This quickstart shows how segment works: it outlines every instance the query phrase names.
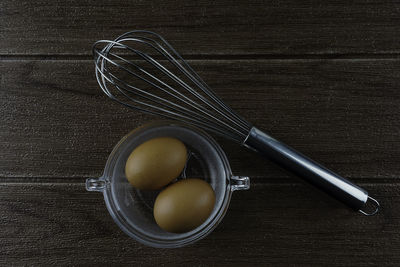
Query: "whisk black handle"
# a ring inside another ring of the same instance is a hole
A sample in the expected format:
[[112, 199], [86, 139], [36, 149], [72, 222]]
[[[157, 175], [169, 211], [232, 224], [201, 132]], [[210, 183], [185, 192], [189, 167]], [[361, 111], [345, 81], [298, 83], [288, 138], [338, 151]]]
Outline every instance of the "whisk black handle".
[[283, 167], [291, 171], [308, 182], [312, 184], [353, 209], [361, 212], [366, 215], [371, 215], [365, 213], [362, 211], [369, 197], [367, 192], [363, 189], [331, 171], [291, 148], [268, 135], [257, 128], [253, 127], [250, 131], [249, 134], [244, 142], [244, 145], [257, 151]]

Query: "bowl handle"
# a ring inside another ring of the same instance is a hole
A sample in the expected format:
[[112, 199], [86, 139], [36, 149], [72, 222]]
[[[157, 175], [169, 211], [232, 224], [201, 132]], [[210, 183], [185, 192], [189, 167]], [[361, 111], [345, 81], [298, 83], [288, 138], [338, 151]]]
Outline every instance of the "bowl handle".
[[103, 192], [105, 188], [106, 184], [105, 178], [104, 177], [100, 177], [98, 178], [90, 178], [86, 180], [86, 190], [88, 191], [92, 191]]
[[231, 191], [242, 190], [248, 190], [250, 187], [250, 181], [249, 177], [243, 176], [231, 176], [230, 181], [231, 187]]

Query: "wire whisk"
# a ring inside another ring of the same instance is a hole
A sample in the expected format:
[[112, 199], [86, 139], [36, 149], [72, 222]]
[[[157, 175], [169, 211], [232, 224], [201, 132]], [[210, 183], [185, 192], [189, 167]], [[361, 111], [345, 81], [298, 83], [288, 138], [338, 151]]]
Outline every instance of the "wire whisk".
[[[373, 215], [378, 211], [379, 203], [374, 199], [368, 196], [368, 192], [310, 159], [258, 129], [241, 117], [218, 97], [201, 78], [166, 40], [159, 35], [150, 31], [136, 30], [124, 34], [113, 40], [99, 40], [93, 46], [96, 78], [101, 88], [108, 97], [128, 107], [148, 113], [182, 121], [215, 133], [230, 139], [262, 154], [287, 169], [354, 209], [365, 215]], [[375, 211], [364, 211], [368, 199], [375, 205]]]
[[[251, 124], [243, 119], [219, 98], [167, 41], [157, 34], [147, 31], [133, 31], [122, 35], [113, 41], [103, 40], [97, 41], [93, 47], [96, 65], [96, 78], [102, 90], [112, 99], [126, 106], [148, 113], [162, 116], [173, 119], [177, 119], [213, 132], [240, 143], [244, 141], [251, 128]], [[105, 46], [101, 49], [97, 48], [101, 44]], [[154, 75], [154, 71], [159, 71], [158, 75]]]

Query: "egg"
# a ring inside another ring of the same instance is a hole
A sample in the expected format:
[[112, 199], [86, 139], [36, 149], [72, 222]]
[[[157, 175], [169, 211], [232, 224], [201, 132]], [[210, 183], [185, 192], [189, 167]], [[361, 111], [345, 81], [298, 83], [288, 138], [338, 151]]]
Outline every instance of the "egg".
[[215, 194], [209, 183], [199, 179], [192, 178], [178, 181], [164, 189], [157, 197], [154, 206], [153, 212], [156, 223], [163, 229], [168, 232], [179, 233], [187, 232], [194, 229], [202, 224], [210, 215], [214, 207], [215, 201]]
[[157, 137], [149, 140], [141, 144], [133, 150], [126, 161], [125, 170], [125, 174], [130, 184], [139, 189], [144, 190], [156, 190], [160, 189], [178, 177], [184, 168], [187, 160], [187, 151], [185, 146], [179, 139], [168, 137]]

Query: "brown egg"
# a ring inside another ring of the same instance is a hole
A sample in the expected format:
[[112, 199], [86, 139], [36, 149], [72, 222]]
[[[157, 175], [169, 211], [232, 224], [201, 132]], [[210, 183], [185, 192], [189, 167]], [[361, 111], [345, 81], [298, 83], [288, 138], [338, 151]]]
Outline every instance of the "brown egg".
[[215, 195], [211, 186], [205, 181], [198, 179], [184, 179], [169, 186], [162, 191], [157, 197], [154, 206], [154, 217], [158, 225], [163, 229], [169, 232], [178, 233], [187, 232], [194, 229], [203, 223], [210, 215], [213, 209], [215, 202]]
[[130, 184], [139, 189], [146, 190], [156, 190], [161, 188], [177, 178], [182, 171], [186, 163], [187, 157], [187, 151], [185, 145], [177, 139], [168, 137], [159, 137], [147, 141], [135, 148], [126, 161], [125, 170], [125, 174]]

